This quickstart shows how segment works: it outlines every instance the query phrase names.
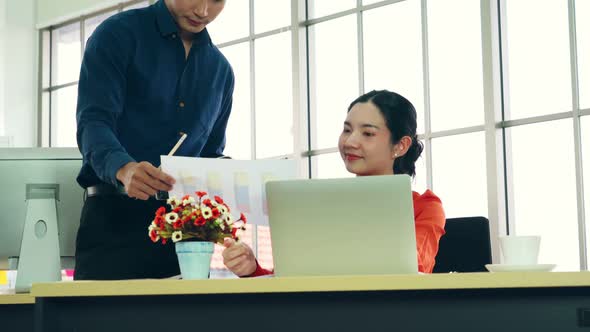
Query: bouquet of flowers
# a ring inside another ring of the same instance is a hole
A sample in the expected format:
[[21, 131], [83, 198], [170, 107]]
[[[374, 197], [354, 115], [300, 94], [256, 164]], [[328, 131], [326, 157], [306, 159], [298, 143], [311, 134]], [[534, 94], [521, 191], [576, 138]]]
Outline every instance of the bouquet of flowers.
[[160, 207], [155, 213], [155, 217], [148, 229], [150, 239], [155, 243], [161, 240], [162, 244], [166, 244], [169, 238], [174, 242], [191, 239], [198, 241], [205, 241], [223, 244], [224, 238], [228, 237], [238, 240], [239, 236], [239, 231], [245, 230], [246, 218], [242, 212], [239, 219], [235, 220], [230, 213], [230, 209], [220, 196], [216, 196], [212, 199], [209, 198], [206, 192], [199, 191], [195, 193], [197, 198], [190, 195], [186, 195], [180, 200], [174, 197], [168, 198], [167, 203], [170, 207], [170, 211], [164, 207]]

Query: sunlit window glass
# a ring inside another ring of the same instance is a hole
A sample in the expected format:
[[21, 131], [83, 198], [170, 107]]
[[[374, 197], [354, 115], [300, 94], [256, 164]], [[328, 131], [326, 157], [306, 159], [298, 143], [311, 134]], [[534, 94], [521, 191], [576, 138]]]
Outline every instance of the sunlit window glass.
[[578, 58], [577, 56], [578, 66], [579, 85], [580, 105], [582, 109], [590, 109], [590, 1], [586, 0], [575, 0], [576, 22], [577, 48], [578, 52]]
[[293, 122], [291, 56], [291, 33], [281, 33], [273, 36], [258, 39], [255, 43], [255, 49], [256, 111], [256, 158], [263, 158], [293, 153]]
[[[312, 149], [335, 147], [344, 122], [349, 104], [359, 96], [358, 83], [358, 65], [356, 29], [356, 16], [352, 15], [322, 23], [312, 26], [310, 30], [310, 46], [311, 50], [310, 67], [310, 81], [312, 92], [312, 117], [311, 121], [312, 131]], [[334, 38], [335, 34], [342, 38]]]
[[480, 132], [436, 138], [432, 142], [433, 192], [441, 198], [447, 218], [453, 217], [488, 216], [487, 205], [487, 192], [485, 146], [484, 134]]
[[510, 149], [511, 153], [508, 157], [510, 163], [509, 167], [512, 171], [509, 177], [509, 183], [512, 187], [510, 199], [514, 205], [514, 219], [510, 221], [515, 227], [516, 235], [538, 235], [542, 236], [539, 258], [539, 263], [558, 264], [557, 270], [579, 270], [578, 230], [576, 200], [576, 188], [572, 126], [572, 119], [566, 119], [516, 127], [508, 129]]
[[418, 125], [418, 132], [424, 132], [423, 62], [422, 57], [420, 1], [414, 0], [408, 0], [387, 6], [369, 10], [364, 13], [364, 63], [365, 91], [387, 89], [398, 93], [409, 99], [416, 108], [419, 120]]
[[239, 44], [220, 49], [230, 63], [233, 69], [235, 77], [235, 84], [233, 98], [233, 105], [226, 132], [226, 147], [223, 153], [235, 159], [251, 159], [251, 129], [250, 82], [250, 50], [248, 42]]
[[567, 1], [559, 0], [520, 0], [520, 1], [505, 1], [507, 19], [505, 31], [507, 38], [507, 60], [506, 67], [508, 75], [507, 85], [509, 89], [507, 100], [509, 107], [506, 114], [508, 119], [522, 118], [564, 112], [572, 110], [570, 65]]
[[223, 10], [215, 20], [207, 26], [207, 29], [213, 42], [218, 44], [249, 36], [249, 30], [250, 19], [249, 10], [249, 1], [243, 0], [237, 1], [227, 1], [227, 2]]
[[290, 26], [291, 22], [291, 0], [256, 0], [254, 3], [254, 17], [256, 18], [254, 22], [255, 29], [255, 33], [260, 33], [283, 27]]
[[77, 89], [77, 85], [72, 85], [52, 92], [52, 104], [51, 121], [52, 143], [52, 147], [77, 147], [76, 136], [76, 119]]
[[56, 29], [52, 31], [52, 85], [57, 85], [74, 82], [78, 80], [79, 76], [81, 61], [81, 51], [80, 24], [81, 23], [78, 22]]
[[431, 123], [432, 131], [437, 131], [479, 125], [483, 124], [484, 117], [483, 106], [483, 81], [480, 8], [480, 2], [471, 0], [428, 1], [428, 47]]
[[309, 18], [316, 18], [321, 17], [340, 12], [351, 9], [356, 7], [356, 0], [314, 0], [312, 1], [307, 1], [308, 7], [308, 12]]

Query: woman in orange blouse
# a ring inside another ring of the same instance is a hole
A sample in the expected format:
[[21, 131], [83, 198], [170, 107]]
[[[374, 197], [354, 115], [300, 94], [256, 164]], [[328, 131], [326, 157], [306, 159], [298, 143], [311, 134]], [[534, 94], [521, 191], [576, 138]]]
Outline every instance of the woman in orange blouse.
[[[368, 92], [351, 103], [338, 144], [339, 150], [347, 170], [359, 176], [398, 174], [406, 174], [415, 177], [415, 163], [423, 151], [423, 145], [416, 137], [417, 115], [414, 107], [407, 99], [400, 95], [386, 90]], [[428, 189], [422, 194], [413, 191], [413, 197], [418, 259], [418, 268], [420, 272], [431, 273], [434, 266], [440, 237], [444, 234], [445, 216], [440, 199]], [[257, 276], [270, 274], [273, 272], [262, 268], [256, 260], [252, 251], [247, 245], [226, 239], [223, 255], [225, 265], [238, 276]]]

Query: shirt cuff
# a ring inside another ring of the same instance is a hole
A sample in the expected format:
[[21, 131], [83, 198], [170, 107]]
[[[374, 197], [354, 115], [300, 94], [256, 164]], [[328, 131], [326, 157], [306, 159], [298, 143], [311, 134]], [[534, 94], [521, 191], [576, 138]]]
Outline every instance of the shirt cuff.
[[109, 159], [106, 166], [106, 175], [108, 178], [103, 180], [116, 186], [121, 185], [117, 179], [116, 175], [119, 169], [125, 165], [130, 162], [136, 161], [130, 156], [126, 153], [122, 152], [115, 152], [109, 156]]
[[262, 268], [259, 264], [257, 260], [256, 261], [256, 270], [250, 275], [244, 277], [256, 277], [273, 274], [273, 271]]

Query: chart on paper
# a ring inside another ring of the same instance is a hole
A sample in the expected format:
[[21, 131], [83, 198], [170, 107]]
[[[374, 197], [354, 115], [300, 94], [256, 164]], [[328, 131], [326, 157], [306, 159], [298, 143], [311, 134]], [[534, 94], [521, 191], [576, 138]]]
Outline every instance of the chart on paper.
[[161, 169], [175, 178], [177, 182], [169, 195], [179, 198], [187, 194], [194, 195], [196, 191], [206, 191], [211, 198], [221, 196], [231, 209], [234, 216], [239, 216], [240, 211], [245, 214], [249, 224], [268, 225], [268, 210], [265, 187], [267, 181], [291, 179], [296, 178], [296, 165], [294, 160], [242, 160], [202, 158], [167, 156], [161, 156]]

